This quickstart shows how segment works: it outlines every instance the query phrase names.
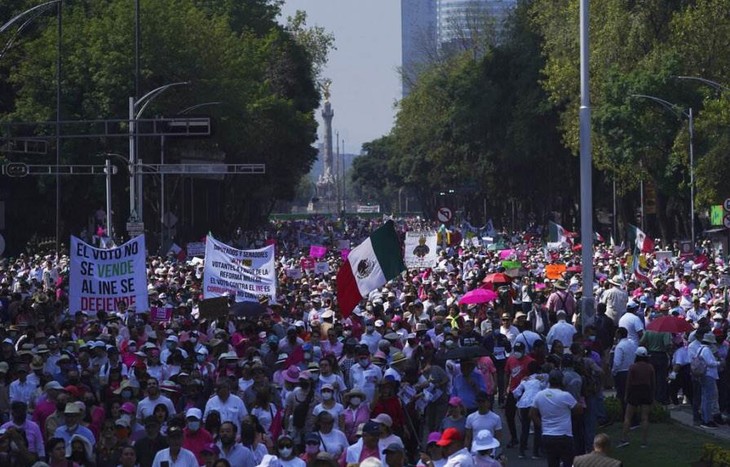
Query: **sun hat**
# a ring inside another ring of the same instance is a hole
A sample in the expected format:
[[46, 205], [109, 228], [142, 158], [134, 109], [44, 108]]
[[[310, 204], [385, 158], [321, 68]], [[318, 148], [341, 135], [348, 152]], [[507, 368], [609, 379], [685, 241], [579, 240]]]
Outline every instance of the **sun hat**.
[[299, 380], [300, 375], [300, 371], [298, 367], [292, 365], [284, 372], [283, 377], [285, 381], [292, 383], [297, 383]]
[[705, 333], [703, 337], [701, 342], [705, 344], [717, 344], [717, 341], [715, 335], [709, 332]]
[[471, 451], [474, 452], [486, 450], [493, 449], [500, 446], [500, 442], [496, 439], [495, 439], [490, 430], [486, 429], [479, 430], [472, 442]]
[[624, 281], [622, 277], [618, 275], [616, 275], [609, 279], [608, 278], [608, 282], [616, 286], [621, 287], [624, 285]]

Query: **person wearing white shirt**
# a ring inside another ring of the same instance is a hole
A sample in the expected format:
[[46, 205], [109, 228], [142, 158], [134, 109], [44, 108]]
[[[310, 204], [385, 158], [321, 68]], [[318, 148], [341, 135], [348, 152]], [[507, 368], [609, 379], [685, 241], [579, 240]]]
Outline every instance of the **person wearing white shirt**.
[[[527, 449], [527, 445], [531, 420], [529, 414], [535, 398], [538, 393], [547, 387], [547, 375], [538, 373], [540, 364], [536, 361], [531, 361], [528, 365], [529, 376], [523, 379], [513, 392], [514, 396], [518, 398], [516, 405], [519, 411], [521, 426], [519, 453], [520, 458], [524, 458]], [[540, 431], [536, 426], [533, 444], [533, 458], [539, 457], [541, 432]]]
[[182, 447], [183, 443], [183, 433], [179, 426], [172, 426], [168, 428], [167, 437], [169, 447], [158, 452], [155, 456], [151, 467], [198, 467], [199, 464], [193, 452]]
[[9, 401], [11, 402], [18, 401], [26, 403], [28, 406], [32, 406], [31, 402], [33, 402], [34, 394], [38, 386], [28, 379], [28, 368], [26, 364], [21, 364], [17, 366], [17, 371], [18, 378], [10, 383], [9, 388]]
[[337, 460], [343, 452], [348, 448], [350, 444], [342, 431], [334, 428], [336, 419], [328, 412], [322, 412], [317, 416], [316, 425], [318, 428], [317, 434], [319, 435], [320, 443], [320, 452], [325, 451], [332, 455]]
[[546, 338], [548, 346], [551, 346], [555, 340], [559, 340], [565, 348], [569, 348], [573, 342], [573, 338], [577, 331], [575, 327], [571, 324], [566, 322], [567, 313], [563, 309], [556, 312], [557, 323], [550, 328]]
[[443, 455], [448, 457], [444, 467], [474, 467], [474, 463], [472, 455], [466, 447], [464, 447], [464, 442], [460, 433], [455, 427], [445, 429], [439, 441], [435, 444], [442, 447]]
[[625, 390], [629, 367], [635, 362], [635, 354], [638, 344], [628, 338], [628, 332], [626, 328], [621, 327], [616, 330], [616, 338], [618, 341], [615, 347], [614, 352], [612, 370], [616, 391], [616, 396], [622, 404], [622, 416], [625, 409]]
[[477, 410], [467, 416], [465, 423], [465, 444], [470, 446], [475, 434], [482, 430], [487, 429], [494, 435], [496, 439], [500, 440], [502, 433], [502, 420], [500, 416], [492, 411], [492, 404], [489, 396], [483, 390], [476, 394]]
[[643, 322], [636, 313], [638, 306], [635, 302], [631, 302], [625, 314], [619, 319], [619, 327], [627, 329], [628, 335], [626, 336], [638, 346], [642, 335], [644, 331], [644, 324]]
[[363, 391], [369, 404], [373, 402], [377, 386], [382, 379], [382, 370], [371, 362], [367, 349], [363, 348], [358, 351], [358, 363], [352, 366], [350, 370], [350, 388], [358, 387]]
[[520, 332], [518, 328], [512, 325], [512, 316], [508, 313], [503, 313], [501, 317], [501, 323], [499, 331], [502, 335], [506, 336], [509, 340], [511, 345], [514, 345], [515, 340]]
[[383, 338], [381, 334], [375, 330], [374, 321], [369, 319], [366, 323], [366, 331], [361, 337], [360, 344], [363, 344], [367, 346], [371, 355], [378, 351], [378, 345], [380, 341]]
[[154, 409], [158, 404], [164, 404], [168, 411], [169, 417], [173, 417], [177, 412], [171, 400], [160, 393], [159, 384], [158, 380], [154, 378], [150, 378], [147, 382], [147, 397], [141, 400], [137, 406], [136, 417], [137, 420], [143, 420], [147, 417], [153, 415]]
[[704, 428], [717, 428], [718, 426], [713, 419], [713, 407], [717, 401], [718, 393], [717, 382], [719, 378], [718, 368], [720, 362], [715, 355], [715, 351], [717, 344], [715, 336], [710, 332], [706, 332], [703, 337], [700, 345], [696, 352], [692, 354], [692, 358], [700, 358], [706, 363], [706, 370], [703, 376], [698, 377], [701, 389], [701, 410], [702, 422], [700, 426]]
[[247, 409], [241, 398], [231, 393], [228, 381], [219, 381], [217, 386], [216, 395], [209, 399], [205, 406], [204, 417], [207, 417], [210, 412], [214, 410], [220, 413], [221, 422], [232, 422], [235, 426], [238, 433], [240, 430], [242, 420], [248, 413]]
[[563, 378], [562, 372], [558, 370], [552, 370], [548, 378], [549, 387], [536, 394], [530, 413], [531, 417], [536, 427], [542, 431], [542, 445], [549, 465], [571, 465], [574, 453], [572, 425], [571, 418], [573, 414], [579, 415], [582, 411], [582, 407], [570, 393], [561, 389]]
[[283, 434], [276, 440], [276, 451], [280, 463], [282, 467], [305, 467], [306, 463], [301, 459], [294, 455], [294, 444], [292, 438], [287, 434]]

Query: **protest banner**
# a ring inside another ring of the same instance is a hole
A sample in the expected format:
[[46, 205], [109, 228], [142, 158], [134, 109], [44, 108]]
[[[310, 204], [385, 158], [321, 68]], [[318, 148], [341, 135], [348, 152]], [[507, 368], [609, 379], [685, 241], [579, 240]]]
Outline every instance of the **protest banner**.
[[561, 278], [563, 274], [567, 270], [567, 266], [564, 264], [550, 264], [545, 266], [545, 277], [549, 279], [554, 280]]
[[655, 259], [657, 263], [665, 261], [665, 260], [670, 262], [674, 259], [672, 251], [656, 251], [655, 254]]
[[250, 301], [257, 301], [261, 295], [268, 296], [272, 304], [276, 302], [276, 273], [274, 265], [274, 246], [270, 245], [263, 248], [250, 250], [240, 250], [220, 242], [209, 235], [206, 242], [205, 261], [203, 280], [203, 294], [205, 299], [223, 296], [225, 294], [235, 297], [235, 302]]
[[404, 262], [407, 268], [411, 269], [426, 268], [431, 268], [436, 267], [438, 259], [437, 252], [437, 232], [406, 232]]
[[506, 260], [501, 262], [502, 267], [503, 267], [508, 270], [515, 269], [519, 269], [522, 267], [522, 263], [519, 261], [510, 260]]
[[110, 313], [116, 312], [120, 303], [124, 303], [129, 307], [134, 307], [137, 312], [148, 312], [148, 300], [145, 255], [145, 237], [141, 235], [118, 247], [110, 249], [98, 249], [73, 236], [71, 238], [69, 307], [75, 314], [78, 310], [94, 316], [99, 311]]

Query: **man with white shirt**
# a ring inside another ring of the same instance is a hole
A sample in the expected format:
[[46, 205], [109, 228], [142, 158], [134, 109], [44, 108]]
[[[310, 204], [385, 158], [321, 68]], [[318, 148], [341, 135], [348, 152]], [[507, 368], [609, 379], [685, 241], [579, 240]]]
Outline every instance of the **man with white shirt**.
[[378, 345], [380, 341], [383, 338], [381, 333], [377, 332], [375, 329], [375, 321], [371, 319], [366, 322], [366, 331], [361, 337], [360, 343], [366, 345], [368, 348], [371, 355], [378, 351]]
[[567, 313], [563, 310], [558, 310], [556, 314], [557, 323], [552, 326], [549, 331], [546, 339], [549, 347], [552, 347], [553, 342], [557, 340], [561, 342], [565, 348], [569, 348], [573, 342], [573, 338], [577, 331], [575, 327], [571, 324], [566, 322]]
[[506, 336], [509, 340], [511, 345], [514, 345], [515, 340], [520, 332], [518, 328], [512, 324], [512, 318], [510, 313], [503, 313], [501, 317], [501, 324], [499, 330], [500, 334]]
[[635, 354], [638, 344], [628, 338], [628, 333], [627, 329], [623, 327], [619, 327], [616, 332], [616, 345], [614, 351], [612, 370], [616, 391], [616, 397], [621, 402], [622, 408], [622, 419], [625, 408], [625, 391], [629, 368], [635, 361]]
[[623, 279], [617, 275], [607, 281], [613, 286], [603, 294], [601, 298], [601, 301], [606, 304], [606, 316], [612, 319], [618, 327], [620, 318], [625, 314], [628, 301], [628, 293], [623, 288]]
[[472, 455], [464, 446], [463, 437], [457, 428], [451, 427], [443, 431], [441, 437], [436, 444], [442, 447], [442, 454], [448, 458], [444, 467], [474, 467], [474, 463]]
[[377, 386], [383, 378], [382, 370], [378, 366], [371, 364], [370, 355], [366, 346], [361, 346], [357, 352], [357, 363], [350, 368], [350, 383], [349, 387], [353, 388], [356, 387], [361, 388], [365, 394], [367, 402], [371, 404], [374, 399]]
[[170, 399], [160, 393], [159, 384], [158, 380], [154, 378], [149, 378], [147, 381], [147, 396], [138, 403], [136, 414], [136, 420], [143, 420], [149, 416], [153, 415], [154, 409], [158, 404], [163, 404], [167, 407], [170, 417], [173, 417], [176, 413], [175, 407]]
[[628, 333], [627, 337], [638, 346], [642, 335], [644, 331], [644, 324], [643, 322], [636, 313], [639, 308], [637, 303], [632, 301], [628, 304], [627, 311], [619, 320], [619, 327], [626, 329]]
[[189, 450], [182, 447], [183, 443], [183, 434], [182, 429], [178, 426], [173, 425], [168, 428], [167, 437], [169, 447], [158, 452], [153, 460], [152, 467], [198, 467], [199, 464], [194, 454]]
[[9, 384], [9, 401], [12, 402], [18, 401], [23, 402], [29, 406], [34, 399], [34, 394], [38, 387], [38, 386], [28, 379], [28, 365], [24, 363], [19, 363], [16, 368], [17, 378]]
[[216, 396], [210, 398], [206, 404], [204, 414], [205, 419], [211, 411], [215, 410], [220, 414], [221, 422], [232, 422], [236, 428], [236, 432], [240, 431], [242, 418], [249, 414], [247, 409], [241, 398], [234, 394], [231, 394], [229, 381], [222, 378], [218, 382], [216, 392]]

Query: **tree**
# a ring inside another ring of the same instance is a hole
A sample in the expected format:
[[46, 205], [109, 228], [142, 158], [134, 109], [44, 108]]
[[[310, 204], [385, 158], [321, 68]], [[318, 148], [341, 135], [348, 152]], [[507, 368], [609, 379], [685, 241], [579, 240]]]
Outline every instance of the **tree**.
[[[223, 184], [190, 180], [217, 202], [205, 206], [205, 196], [185, 195], [187, 202], [200, 203], [209, 220], [186, 231], [192, 238], [213, 229], [226, 231], [239, 225], [249, 228], [264, 220], [277, 199], [291, 200], [300, 177], [308, 172], [317, 154], [312, 145], [316, 138], [314, 111], [319, 105], [312, 54], [289, 31], [275, 22], [280, 1], [256, 0], [237, 1], [145, 0], [141, 1], [141, 87], [144, 92], [174, 81], [191, 81], [191, 86], [174, 88], [158, 97], [145, 112], [144, 117], [169, 116], [188, 106], [207, 101], [223, 101], [223, 105], [207, 108], [205, 112], [213, 117], [214, 135], [206, 142], [169, 138], [166, 162], [173, 162], [192, 152], [200, 160], [222, 154], [226, 163], [267, 163], [266, 176], [246, 178], [227, 177]], [[64, 4], [62, 111], [64, 120], [127, 118], [127, 97], [133, 94], [133, 11], [126, 0], [79, 1]], [[0, 81], [13, 86], [6, 120], [23, 121], [53, 120], [55, 113], [55, 29], [47, 28], [16, 46], [19, 59]], [[86, 183], [63, 183], [64, 230], [78, 232], [86, 223], [87, 214], [103, 205], [103, 179]], [[126, 153], [126, 139], [63, 140], [62, 163], [99, 163], [93, 156], [102, 151]], [[52, 233], [49, 179], [39, 178], [31, 188], [26, 180], [13, 186], [12, 195], [29, 200], [39, 208], [38, 231]], [[160, 155], [157, 139], [140, 138], [140, 150], [145, 162], [156, 162]], [[147, 177], [145, 198], [156, 204], [157, 190]], [[114, 207], [119, 211], [128, 196], [115, 188]], [[27, 210], [11, 208], [8, 214], [13, 222], [20, 222]], [[173, 203], [182, 203], [184, 192], [173, 191]], [[147, 225], [158, 223], [147, 208]], [[183, 186], [179, 180], [171, 180], [170, 185]], [[121, 222], [125, 215], [118, 212], [116, 218]]]

